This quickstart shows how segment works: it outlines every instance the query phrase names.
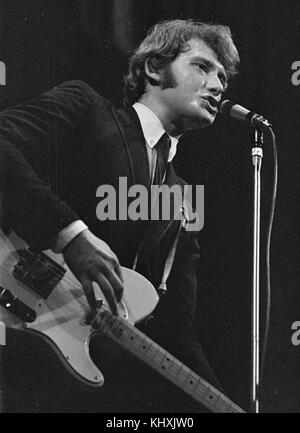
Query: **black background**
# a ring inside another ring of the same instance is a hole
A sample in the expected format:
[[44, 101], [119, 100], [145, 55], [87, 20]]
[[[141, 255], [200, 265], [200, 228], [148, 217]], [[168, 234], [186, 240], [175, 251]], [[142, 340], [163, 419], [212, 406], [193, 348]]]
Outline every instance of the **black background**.
[[[264, 115], [273, 124], [278, 143], [279, 171], [278, 193], [271, 248], [271, 278], [272, 288], [270, 333], [264, 379], [261, 385], [261, 412], [300, 412], [300, 347], [291, 343], [291, 324], [300, 318], [299, 230], [300, 136], [300, 87], [292, 84], [292, 63], [300, 60], [300, 4], [298, 0], [185, 0], [98, 0], [0, 0], [0, 60], [6, 63], [7, 85], [0, 87], [0, 109], [25, 100], [66, 80], [79, 79], [86, 81], [103, 95], [120, 104], [123, 74], [126, 70], [128, 56], [145, 33], [149, 26], [159, 20], [170, 18], [191, 18], [230, 25], [241, 59], [240, 74], [231, 82], [227, 97]], [[249, 408], [251, 370], [252, 207], [252, 178], [251, 151], [247, 126], [234, 120], [218, 118], [213, 127], [203, 130], [200, 137], [192, 134], [186, 137], [179, 147], [175, 162], [178, 171], [190, 184], [205, 184], [205, 225], [200, 235], [201, 247], [201, 259], [199, 270], [198, 324], [202, 342], [212, 365], [229, 396], [245, 408]], [[262, 248], [264, 253], [266, 228], [269, 212], [273, 170], [271, 143], [266, 143], [262, 171]], [[262, 259], [261, 295], [263, 308], [266, 300], [265, 266]], [[263, 328], [265, 316], [261, 309], [261, 323]]]

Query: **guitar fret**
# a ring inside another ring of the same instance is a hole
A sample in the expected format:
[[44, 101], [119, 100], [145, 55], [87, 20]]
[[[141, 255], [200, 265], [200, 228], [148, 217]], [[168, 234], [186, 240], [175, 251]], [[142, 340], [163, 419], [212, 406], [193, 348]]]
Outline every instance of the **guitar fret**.
[[[141, 345], [145, 346], [145, 350], [147, 347], [147, 351], [142, 353], [147, 353], [147, 357], [151, 356], [151, 362], [158, 360], [154, 358], [157, 358], [160, 354], [159, 346], [155, 345], [150, 339], [146, 344], [147, 338], [135, 328], [132, 329], [128, 323], [120, 319], [120, 323], [116, 323], [111, 329], [113, 336], [118, 338], [118, 340], [121, 339], [120, 343], [126, 348], [132, 352], [137, 353], [140, 357], [140, 351]], [[128, 342], [130, 344], [128, 347]]]
[[170, 374], [170, 370], [172, 366], [172, 360], [168, 352], [166, 351], [164, 351], [163, 357], [162, 361], [160, 365], [160, 370], [164, 372], [164, 374], [169, 376]]
[[106, 311], [103, 315], [102, 326], [102, 330], [112, 338], [116, 340], [126, 349], [135, 354], [147, 364], [158, 371], [164, 376], [170, 380], [198, 401], [214, 412], [221, 412], [225, 413], [236, 412], [244, 412], [217, 390], [168, 352], [123, 319], [118, 317], [112, 316], [110, 312]]
[[[164, 349], [163, 349], [158, 346], [155, 350], [155, 354], [153, 358], [152, 356], [152, 361], [155, 361], [157, 369], [159, 369], [160, 373], [169, 378], [174, 379], [178, 379], [178, 371], [180, 371], [180, 368], [176, 368], [174, 371], [174, 360], [172, 356]], [[173, 372], [172, 370], [173, 367]]]
[[140, 345], [140, 349], [142, 349], [142, 353], [146, 355], [148, 351], [149, 347], [150, 349], [151, 344], [146, 337], [141, 337]]
[[134, 346], [138, 349], [140, 344], [139, 341], [141, 338], [138, 332], [134, 327], [133, 329], [122, 319], [120, 319], [119, 328], [119, 334], [122, 329], [123, 344], [125, 345], [128, 342], [125, 340], [130, 340], [131, 346], [131, 347]]
[[[176, 358], [172, 359], [169, 355], [168, 358], [171, 362], [168, 365], [168, 370], [165, 372], [171, 374], [175, 382], [179, 380], [182, 388], [192, 396], [202, 397], [201, 399], [199, 398], [200, 402], [203, 402], [203, 396], [208, 395], [208, 391], [210, 391], [210, 387], [208, 385], [206, 386], [201, 382], [201, 378], [187, 367], [181, 364]], [[212, 403], [210, 397], [206, 402]]]
[[[145, 362], [149, 364], [153, 367], [159, 368], [161, 363], [165, 357], [165, 351], [156, 344], [146, 337], [141, 334], [136, 330], [132, 331], [129, 327], [128, 331], [130, 332], [124, 334], [130, 342], [130, 347], [127, 346], [125, 340], [123, 345], [127, 347], [131, 351], [136, 353], [143, 358]], [[143, 352], [140, 351], [143, 346]]]
[[182, 364], [177, 361], [176, 358], [173, 358], [171, 364], [170, 362], [169, 373], [172, 375], [174, 379], [180, 379], [180, 377], [179, 373], [181, 372], [182, 368]]
[[101, 314], [101, 320], [100, 324], [99, 329], [106, 334], [110, 334], [110, 333], [112, 329], [114, 319], [113, 316], [108, 312], [106, 311]]
[[181, 385], [185, 385], [186, 382], [188, 377], [188, 372], [186, 371], [186, 367], [182, 364], [180, 364], [178, 370], [177, 368], [176, 379], [178, 379], [181, 383]]
[[[96, 308], [85, 315], [82, 314], [86, 309], [86, 300], [77, 290], [78, 285], [64, 273], [69, 271], [54, 259], [46, 254], [32, 251], [19, 242], [18, 237], [14, 235], [4, 239], [4, 258], [9, 257], [7, 270], [4, 274], [4, 285], [12, 284], [12, 294], [16, 289], [16, 296], [21, 298], [24, 290], [24, 302], [39, 302], [43, 298], [42, 308], [37, 310], [38, 318], [32, 325], [28, 323], [28, 328], [48, 335], [63, 353], [68, 365], [74, 370], [86, 381], [99, 385], [102, 377], [101, 371], [88, 360], [81, 358], [85, 356], [85, 347], [88, 342], [87, 336], [97, 329], [110, 340], [115, 342], [158, 373], [195, 400], [214, 412], [240, 413], [245, 412], [228, 398], [216, 390], [189, 368], [127, 321], [124, 317], [114, 316], [105, 304]], [[135, 310], [135, 305], [130, 305], [130, 298], [124, 297], [124, 305], [133, 317], [139, 317], [139, 312]], [[157, 300], [157, 295], [154, 288], [149, 285], [149, 291], [153, 289], [152, 302], [149, 294], [149, 305], [154, 307]], [[70, 342], [69, 347], [59, 347], [66, 332]], [[4, 320], [14, 327], [14, 323], [4, 310]], [[63, 285], [71, 289], [62, 293]], [[58, 322], [52, 333], [54, 319]], [[54, 340], [60, 331], [62, 336]], [[60, 287], [56, 287], [59, 281], [63, 282]], [[0, 247], [2, 237], [0, 232]], [[71, 344], [76, 338], [76, 344]], [[28, 288], [31, 290], [27, 296]], [[43, 271], [40, 275], [39, 270]]]
[[107, 328], [108, 316], [104, 313], [101, 314], [101, 319], [98, 324], [97, 329], [98, 330], [102, 330], [100, 331], [104, 333], [106, 332], [106, 328], [105, 330], [106, 326]]
[[132, 348], [132, 345], [134, 349], [137, 353], [140, 348], [140, 342], [141, 338], [137, 333], [133, 332], [132, 331], [130, 328], [128, 333], [126, 333], [127, 340], [128, 339], [130, 342]]
[[160, 347], [145, 336], [138, 336], [137, 341], [138, 345], [138, 349], [141, 350], [140, 354], [143, 358], [147, 358], [151, 357], [151, 361], [156, 363], [156, 367], [161, 371], [168, 372], [169, 369], [172, 363], [171, 355], [164, 349]]
[[226, 402], [228, 401], [224, 398], [221, 399], [219, 398], [215, 405], [218, 410], [219, 408], [219, 412], [223, 412], [224, 413], [228, 412], [228, 409], [230, 405], [230, 402]]
[[128, 333], [128, 326], [124, 326], [128, 324], [126, 324], [123, 319], [119, 318], [121, 317], [112, 316], [113, 318], [110, 331], [111, 331], [112, 334], [111, 337], [118, 341], [120, 343], [124, 345], [124, 338], [126, 335], [126, 330]]
[[149, 350], [147, 352], [147, 357], [150, 357], [151, 359], [151, 361], [153, 361], [157, 363], [159, 362], [159, 359], [162, 355], [159, 349], [156, 345], [152, 344], [150, 344]]
[[[130, 327], [126, 327], [126, 331], [123, 335], [127, 341], [123, 341], [123, 346], [127, 347], [130, 351], [138, 353], [139, 357], [143, 358], [146, 363], [155, 368], [161, 372], [161, 374], [165, 373], [168, 377], [169, 370], [174, 366], [174, 358], [164, 349], [159, 346], [139, 331], [135, 329], [134, 332]], [[173, 377], [176, 379], [178, 375], [179, 368], [175, 368], [175, 375], [173, 372]], [[185, 381], [188, 376], [188, 372], [184, 370], [184, 374], [182, 378]], [[126, 344], [128, 340], [130, 343], [130, 348]]]
[[202, 402], [203, 398], [209, 390], [209, 386], [203, 383], [201, 378], [192, 371], [190, 371], [189, 377], [185, 384], [189, 385], [187, 390], [193, 397]]
[[233, 407], [232, 404], [229, 404], [227, 411], [227, 413], [235, 413], [236, 412]]
[[196, 388], [194, 389], [194, 393], [193, 391], [194, 396], [201, 398], [201, 400], [206, 397], [206, 395], [209, 391], [211, 386], [203, 384], [203, 383], [200, 378]]
[[216, 404], [217, 402], [220, 398], [220, 394], [216, 392], [216, 391], [211, 388], [210, 389], [206, 396], [205, 395], [205, 400], [211, 405], [214, 407], [216, 407]]
[[194, 373], [194, 372], [190, 370], [189, 377], [187, 381], [187, 384], [188, 382], [190, 392], [194, 393], [194, 387], [195, 389], [198, 385], [200, 381], [200, 380], [199, 376]]
[[240, 412], [240, 409], [238, 408], [237, 407], [233, 402], [229, 402], [229, 407], [228, 405], [227, 413], [233, 413]]
[[[156, 363], [156, 367], [162, 368], [161, 367], [162, 363], [165, 361], [167, 352], [162, 348], [155, 343], [150, 340], [149, 340], [147, 344], [148, 344], [148, 348], [147, 349], [144, 353], [145, 353], [146, 357], [151, 357], [151, 361], [153, 361]], [[143, 345], [145, 345], [145, 341], [143, 341]]]
[[152, 341], [145, 336], [140, 336], [138, 344], [139, 352], [143, 358], [147, 358], [149, 355], [149, 350], [151, 351], [152, 347], [153, 349], [153, 345]]

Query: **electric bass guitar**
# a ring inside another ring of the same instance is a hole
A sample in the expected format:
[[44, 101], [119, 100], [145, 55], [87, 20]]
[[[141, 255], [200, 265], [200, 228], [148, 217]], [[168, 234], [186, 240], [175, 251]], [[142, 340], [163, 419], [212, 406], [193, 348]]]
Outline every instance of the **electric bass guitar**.
[[104, 384], [104, 376], [91, 359], [89, 353], [89, 342], [93, 333], [99, 332], [105, 335], [127, 350], [197, 401], [213, 412], [238, 413], [244, 412], [240, 407], [136, 328], [134, 324], [147, 317], [154, 309], [158, 301], [156, 290], [148, 280], [133, 270], [122, 267], [124, 281], [124, 297], [118, 305], [118, 317], [111, 313], [105, 298], [97, 285], [94, 285], [98, 306], [91, 318], [91, 312], [81, 285], [64, 263], [63, 256], [47, 251], [46, 253], [33, 251], [13, 232], [6, 237], [0, 229], [0, 320], [8, 327], [37, 333], [49, 342], [70, 372], [83, 382], [92, 386], [99, 387]]

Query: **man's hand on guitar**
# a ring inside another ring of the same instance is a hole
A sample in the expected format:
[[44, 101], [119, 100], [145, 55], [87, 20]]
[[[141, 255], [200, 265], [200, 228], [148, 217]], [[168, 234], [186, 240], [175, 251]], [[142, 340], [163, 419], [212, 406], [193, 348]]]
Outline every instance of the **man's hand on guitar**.
[[117, 314], [117, 302], [120, 302], [123, 294], [123, 285], [124, 283], [119, 262], [117, 257], [106, 243], [94, 235], [88, 230], [84, 230], [69, 243], [63, 251], [63, 254], [67, 265], [82, 285], [89, 304], [93, 310], [96, 306], [96, 301], [92, 283], [95, 282], [99, 285], [110, 307], [113, 314]]

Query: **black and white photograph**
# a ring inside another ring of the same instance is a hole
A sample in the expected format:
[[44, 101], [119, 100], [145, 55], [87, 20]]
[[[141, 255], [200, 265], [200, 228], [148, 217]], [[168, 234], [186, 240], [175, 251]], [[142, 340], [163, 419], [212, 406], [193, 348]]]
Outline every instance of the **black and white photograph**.
[[165, 428], [190, 430], [200, 425], [197, 413], [300, 413], [300, 2], [296, 0], [0, 0], [0, 413], [98, 413], [104, 417], [103, 427], [139, 430]]

